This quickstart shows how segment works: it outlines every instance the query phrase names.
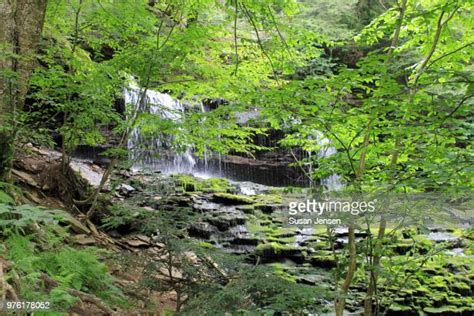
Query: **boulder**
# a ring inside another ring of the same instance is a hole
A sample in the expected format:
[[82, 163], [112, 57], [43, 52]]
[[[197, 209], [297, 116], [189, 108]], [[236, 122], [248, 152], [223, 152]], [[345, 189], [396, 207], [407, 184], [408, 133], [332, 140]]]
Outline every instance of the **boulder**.
[[125, 184], [121, 184], [117, 189], [120, 194], [124, 196], [129, 196], [134, 192], [136, 191], [135, 188], [129, 185]]
[[89, 185], [95, 188], [99, 186], [104, 172], [99, 166], [91, 164], [77, 160], [70, 161], [70, 168], [74, 171]]

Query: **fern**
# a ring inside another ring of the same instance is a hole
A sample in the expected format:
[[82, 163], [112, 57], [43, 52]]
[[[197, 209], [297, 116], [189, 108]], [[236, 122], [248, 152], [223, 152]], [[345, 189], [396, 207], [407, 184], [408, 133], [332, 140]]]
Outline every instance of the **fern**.
[[[16, 274], [21, 281], [21, 298], [26, 299], [37, 300], [41, 297], [53, 303], [54, 310], [66, 310], [78, 300], [69, 294], [67, 290], [73, 288], [84, 292], [91, 293], [109, 302], [125, 305], [121, 292], [114, 284], [113, 278], [108, 274], [108, 270], [105, 264], [100, 262], [98, 249], [93, 248], [81, 249], [74, 249], [70, 247], [55, 248], [45, 251], [45, 244], [40, 247], [34, 242], [33, 235], [24, 236], [15, 233], [5, 240], [0, 254], [12, 262], [14, 267], [11, 273]], [[43, 272], [59, 284], [48, 292], [43, 287], [41, 276]]]
[[[24, 205], [16, 206], [0, 203], [0, 228], [6, 229], [11, 228], [21, 229], [34, 223], [38, 223], [49, 224], [47, 223], [55, 224], [64, 219], [68, 216], [65, 212], [57, 210], [50, 210], [43, 208], [26, 204]], [[1, 191], [0, 192], [0, 199], [2, 198]]]
[[0, 203], [11, 204], [15, 203], [14, 202], [13, 198], [5, 192], [1, 190], [0, 191]]

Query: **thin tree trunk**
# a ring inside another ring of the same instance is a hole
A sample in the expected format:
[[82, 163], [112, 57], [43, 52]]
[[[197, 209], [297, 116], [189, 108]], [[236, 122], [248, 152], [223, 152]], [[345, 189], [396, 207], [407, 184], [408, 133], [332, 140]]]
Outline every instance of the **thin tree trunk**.
[[0, 171], [0, 180], [9, 180], [13, 160], [15, 143], [17, 131], [17, 113], [23, 109], [27, 91], [29, 78], [36, 64], [34, 56], [37, 50], [41, 36], [47, 4], [47, 0], [0, 0], [0, 39], [2, 55], [6, 57], [0, 59]]
[[[371, 267], [369, 274], [369, 283], [364, 304], [364, 316], [373, 316], [373, 299], [377, 289], [378, 271], [380, 264], [382, 245], [382, 241], [385, 235], [386, 225], [387, 225], [386, 220], [382, 213], [377, 239], [375, 245], [372, 250], [370, 261]], [[398, 43], [401, 29], [405, 15], [408, 0], [403, 0], [400, 6], [397, 20], [397, 24], [388, 53], [387, 63], [391, 60], [394, 51]], [[395, 168], [398, 155], [398, 151], [395, 151], [392, 156], [391, 167]], [[400, 139], [396, 138], [396, 149], [400, 144]]]
[[368, 287], [366, 297], [364, 301], [364, 316], [372, 316], [373, 314], [372, 308], [373, 304], [373, 299], [377, 289], [378, 270], [380, 263], [381, 256], [380, 253], [382, 249], [382, 241], [385, 235], [386, 225], [387, 224], [385, 218], [382, 218], [380, 224], [377, 239], [373, 248], [372, 247], [371, 266], [369, 277], [370, 278]]
[[348, 269], [345, 280], [341, 287], [340, 291], [335, 303], [335, 308], [336, 316], [343, 316], [346, 300], [347, 295], [355, 273], [357, 265], [356, 256], [357, 255], [356, 250], [355, 230], [355, 226], [352, 222], [348, 229], [348, 236], [349, 258], [349, 264]]

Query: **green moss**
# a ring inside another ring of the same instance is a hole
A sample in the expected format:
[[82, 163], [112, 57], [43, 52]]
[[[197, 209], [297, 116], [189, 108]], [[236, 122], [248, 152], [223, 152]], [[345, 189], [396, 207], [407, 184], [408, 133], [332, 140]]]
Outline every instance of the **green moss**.
[[295, 229], [296, 228], [290, 227], [282, 227], [271, 224], [273, 225], [264, 227], [264, 230], [267, 235], [270, 236], [276, 237], [288, 234], [290, 234], [294, 233]]
[[446, 306], [436, 307], [426, 307], [422, 310], [425, 312], [430, 314], [434, 314], [443, 315], [447, 313], [462, 313], [464, 310], [464, 308], [460, 308], [455, 306], [447, 305]]
[[338, 266], [337, 265], [337, 263], [331, 251], [320, 251], [316, 254], [311, 256], [310, 261], [310, 263], [314, 266], [326, 268], [330, 268]]
[[227, 193], [216, 193], [214, 194], [214, 198], [219, 201], [221, 201], [225, 203], [236, 204], [253, 204], [254, 202], [252, 199], [246, 196]]
[[287, 266], [283, 264], [279, 263], [273, 263], [275, 264], [271, 264], [274, 270], [276, 275], [280, 276], [282, 278], [291, 282], [296, 282], [296, 277], [287, 272]]
[[413, 308], [411, 306], [403, 305], [397, 303], [394, 303], [390, 306], [390, 310], [393, 311], [399, 312], [408, 311], [412, 311]]
[[280, 244], [275, 242], [270, 242], [272, 243], [261, 244], [256, 247], [256, 252], [259, 253], [263, 252], [264, 250], [273, 249], [277, 251], [283, 249], [284, 247], [284, 246]]
[[257, 246], [255, 250], [258, 255], [262, 255], [265, 252], [270, 251], [276, 254], [280, 253], [284, 251], [300, 251], [301, 249], [300, 247], [296, 247], [284, 245], [276, 242], [269, 242], [271, 243], [260, 244]]
[[277, 194], [263, 194], [259, 195], [256, 195], [252, 198], [254, 198], [256, 202], [263, 204], [279, 204], [283, 203], [282, 196]]
[[183, 187], [184, 191], [189, 192], [204, 192], [208, 193], [219, 192], [229, 192], [232, 188], [230, 184], [227, 179], [215, 178], [205, 179], [201, 179], [194, 177], [190, 175], [176, 175], [176, 184]]
[[229, 192], [231, 189], [230, 183], [227, 179], [217, 178], [211, 178], [203, 181], [203, 191], [206, 192]]
[[203, 248], [209, 249], [213, 249], [214, 247], [215, 246], [210, 243], [206, 242], [199, 242], [199, 244], [198, 245]]
[[250, 204], [246, 205], [242, 205], [237, 208], [247, 214], [254, 214], [255, 208], [255, 206]]
[[448, 291], [447, 283], [448, 283], [447, 279], [445, 277], [441, 276], [431, 276], [427, 281], [429, 282], [430, 286], [430, 287], [438, 289], [445, 291]]
[[308, 241], [311, 248], [315, 249], [316, 250], [325, 250], [329, 248], [330, 246], [328, 242], [324, 241], [318, 241], [312, 242], [312, 241], [310, 238]]
[[246, 223], [246, 227], [249, 232], [255, 234], [255, 233], [259, 233], [263, 231], [263, 227], [257, 222], [253, 221], [249, 221]]
[[296, 239], [294, 236], [290, 237], [277, 237], [271, 236], [267, 239], [272, 242], [276, 242], [282, 244], [288, 244], [295, 243]]

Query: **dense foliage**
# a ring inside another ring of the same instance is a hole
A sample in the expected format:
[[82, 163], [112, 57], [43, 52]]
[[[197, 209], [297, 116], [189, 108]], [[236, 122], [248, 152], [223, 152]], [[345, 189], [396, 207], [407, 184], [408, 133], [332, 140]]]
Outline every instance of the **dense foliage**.
[[[254, 143], [254, 138], [276, 130], [285, 134], [277, 146], [312, 153], [306, 157], [295, 157], [295, 164], [303, 168], [313, 184], [334, 174], [340, 175], [346, 191], [359, 193], [432, 193], [458, 201], [470, 196], [474, 187], [473, 108], [473, 2], [468, 0], [314, 1], [278, 0], [201, 0], [39, 1], [35, 4], [20, 0], [1, 3], [0, 45], [0, 221], [2, 244], [0, 255], [16, 264], [7, 278], [26, 280], [19, 293], [23, 299], [37, 300], [38, 283], [43, 299], [49, 298], [64, 312], [76, 304], [75, 290], [93, 295], [110, 304], [126, 307], [128, 303], [100, 260], [100, 251], [65, 246], [68, 232], [54, 229], [64, 214], [18, 203], [22, 194], [12, 183], [11, 171], [15, 154], [28, 142], [61, 150], [61, 171], [66, 178], [72, 155], [80, 145], [107, 147], [108, 165], [100, 186], [84, 195], [68, 198], [69, 208], [89, 221], [99, 207], [102, 189], [115, 168], [132, 166], [126, 143], [137, 126], [145, 138], [172, 140], [176, 152], [192, 149], [196, 155], [242, 153], [250, 156], [269, 149]], [[232, 312], [290, 312], [315, 311], [322, 298], [314, 296], [315, 287], [298, 284], [284, 273], [219, 257], [211, 246], [188, 241], [183, 222], [198, 221], [183, 211], [166, 223], [151, 210], [124, 203], [108, 207], [98, 220], [105, 230], [126, 228], [150, 235], [161, 230], [163, 249], [159, 256], [170, 259], [149, 262], [147, 275], [165, 269], [172, 280], [157, 284], [153, 276], [143, 281], [143, 288], [177, 293], [177, 313], [211, 313], [217, 309]], [[415, 240], [407, 259], [381, 246], [400, 232], [386, 236], [387, 220], [383, 217], [358, 227], [368, 232], [365, 246], [355, 245], [355, 223], [349, 223], [347, 245], [335, 264], [333, 296], [337, 315], [341, 315], [352, 281], [365, 282], [365, 315], [372, 314], [372, 301], [381, 283], [390, 297], [387, 283], [400, 281], [396, 273], [428, 279], [419, 268], [426, 264], [426, 256], [442, 262], [438, 249], [425, 240]], [[148, 90], [166, 92], [190, 107], [177, 120], [141, 111]], [[185, 176], [180, 179], [184, 191], [229, 194], [226, 181], [197, 182]], [[210, 255], [230, 275], [214, 275], [219, 269], [199, 266], [188, 255], [192, 250], [204, 263]], [[119, 108], [125, 89], [138, 88], [138, 100]], [[210, 112], [198, 108], [203, 100], [225, 100]], [[248, 125], [238, 121], [238, 114], [249, 110], [258, 114]], [[318, 155], [330, 145], [336, 149], [333, 155]], [[173, 269], [182, 269], [182, 279], [173, 281]], [[265, 246], [273, 251], [282, 251], [273, 241]], [[373, 222], [380, 224], [373, 237]], [[242, 204], [259, 204], [250, 199]], [[416, 217], [415, 225], [424, 223]], [[409, 215], [415, 218], [416, 208]]]

